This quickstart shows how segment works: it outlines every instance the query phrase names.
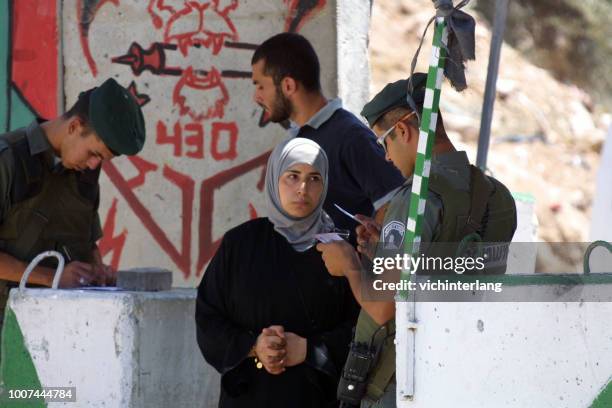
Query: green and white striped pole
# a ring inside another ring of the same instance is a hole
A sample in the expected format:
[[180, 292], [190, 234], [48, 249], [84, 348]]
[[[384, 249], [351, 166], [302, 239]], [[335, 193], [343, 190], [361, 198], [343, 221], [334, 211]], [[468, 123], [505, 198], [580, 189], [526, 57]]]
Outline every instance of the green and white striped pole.
[[[425, 208], [428, 195], [428, 186], [437, 119], [441, 88], [441, 84], [443, 77], [448, 33], [444, 17], [437, 17], [435, 23], [435, 29], [432, 49], [426, 84], [426, 89], [421, 120], [416, 161], [413, 176], [411, 195], [404, 240], [404, 252], [410, 255], [417, 255], [419, 251]], [[411, 399], [414, 394], [414, 352], [416, 321], [414, 313], [414, 302], [408, 302], [409, 294], [407, 290], [398, 292], [396, 306], [396, 345], [397, 349], [396, 374], [398, 399], [403, 400]], [[409, 261], [408, 269], [404, 269], [401, 274], [402, 280], [415, 282], [415, 277], [411, 270]], [[408, 356], [412, 361], [399, 361], [400, 356], [404, 357]]]
[[[445, 59], [445, 49], [447, 38], [447, 29], [443, 18], [437, 18], [429, 69], [426, 84], [426, 88], [420, 127], [417, 153], [413, 177], [410, 204], [407, 218], [404, 245], [404, 252], [411, 255], [418, 254], [421, 238], [422, 228], [427, 197], [433, 147], [435, 138], [435, 132], [439, 108], [439, 104]], [[402, 279], [410, 279], [412, 272], [409, 269], [402, 271]], [[407, 292], [403, 291], [400, 296], [402, 300], [406, 300]]]

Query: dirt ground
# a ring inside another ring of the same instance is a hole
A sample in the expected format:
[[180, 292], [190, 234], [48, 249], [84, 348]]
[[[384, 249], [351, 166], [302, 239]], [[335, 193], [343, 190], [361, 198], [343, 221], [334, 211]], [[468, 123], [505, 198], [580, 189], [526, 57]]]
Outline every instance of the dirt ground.
[[[534, 66], [508, 45], [504, 44], [501, 57], [487, 166], [492, 174], [503, 182], [514, 192], [530, 193], [534, 197], [538, 226], [537, 240], [549, 242], [584, 242], [588, 240], [590, 225], [590, 216], [600, 158], [606, 131], [611, 121], [611, 115], [594, 105], [589, 95], [575, 86], [558, 82], [546, 71]], [[409, 76], [411, 61], [425, 26], [434, 12], [431, 0], [377, 0], [373, 3], [370, 38], [371, 94], [375, 93], [387, 83]], [[467, 63], [467, 80], [469, 88], [460, 94], [447, 83], [442, 87], [441, 110], [448, 133], [455, 144], [467, 151], [471, 160], [475, 162], [491, 37], [489, 25], [473, 10], [467, 9], [476, 19], [476, 60]], [[428, 62], [433, 30], [430, 26], [417, 65], [417, 71], [424, 71]]]

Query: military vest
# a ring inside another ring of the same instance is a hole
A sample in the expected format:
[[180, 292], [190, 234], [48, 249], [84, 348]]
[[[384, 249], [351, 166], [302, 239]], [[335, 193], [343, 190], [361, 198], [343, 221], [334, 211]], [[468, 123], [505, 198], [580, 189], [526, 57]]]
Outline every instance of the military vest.
[[[517, 226], [517, 215], [515, 202], [510, 192], [501, 182], [490, 176], [486, 176], [478, 167], [470, 165], [470, 191], [468, 192], [453, 188], [443, 175], [436, 173], [432, 174], [429, 184], [429, 189], [439, 195], [443, 204], [439, 237], [435, 236], [432, 244], [427, 252], [427, 256], [433, 257], [455, 256], [460, 250], [459, 243], [470, 234], [476, 233], [483, 243], [509, 243], [512, 239]], [[506, 267], [505, 257], [501, 262], [491, 263], [497, 266], [486, 267], [485, 274], [504, 274]], [[444, 243], [437, 246], [435, 242]]]
[[31, 156], [25, 132], [17, 131], [3, 135], [13, 153], [15, 168], [11, 192], [11, 207], [0, 226], [0, 249], [27, 263], [39, 253], [48, 250], [57, 250], [70, 260], [88, 262], [92, 261], [92, 249], [95, 243], [94, 228], [97, 222], [97, 209], [99, 201], [99, 188], [98, 181], [100, 168], [78, 172], [63, 169], [59, 171], [51, 170], [45, 160], [44, 153]]
[[[455, 188], [442, 174], [431, 172], [428, 188], [440, 197], [442, 205], [439, 234], [432, 238], [432, 244], [427, 251], [427, 256], [432, 257], [455, 255], [458, 248], [454, 243], [458, 243], [471, 233], [477, 233], [484, 242], [510, 242], [517, 227], [517, 218], [515, 201], [506, 187], [493, 177], [487, 176], [477, 167], [470, 165], [470, 190], [466, 191]], [[379, 400], [395, 373], [395, 349], [392, 339], [386, 339], [378, 362], [370, 375], [367, 388], [367, 396], [373, 400]], [[363, 309], [357, 323], [355, 339], [359, 341], [367, 341], [379, 327]], [[501, 266], [485, 269], [486, 274], [503, 274], [506, 268], [505, 259]], [[387, 331], [395, 331], [394, 320], [386, 323]], [[436, 246], [436, 242], [453, 244]], [[404, 209], [407, 216], [407, 202]], [[428, 271], [425, 273], [435, 273], [435, 271]]]
[[[100, 169], [78, 172], [67, 170], [54, 171], [50, 169], [49, 160], [53, 160], [48, 151], [31, 156], [25, 129], [20, 129], [0, 136], [0, 150], [11, 149], [14, 160], [13, 180], [10, 192], [11, 205], [0, 225], [0, 250], [18, 259], [27, 263], [40, 253], [49, 250], [56, 250], [65, 256], [66, 262], [73, 261], [91, 262], [95, 240], [95, 227], [98, 223], [97, 210], [99, 199], [99, 188], [98, 181]], [[48, 263], [42, 262], [41, 265], [54, 267], [55, 260], [49, 258]], [[7, 282], [0, 280], [0, 292], [7, 292], [3, 289]], [[0, 309], [4, 307], [6, 299], [0, 299]]]

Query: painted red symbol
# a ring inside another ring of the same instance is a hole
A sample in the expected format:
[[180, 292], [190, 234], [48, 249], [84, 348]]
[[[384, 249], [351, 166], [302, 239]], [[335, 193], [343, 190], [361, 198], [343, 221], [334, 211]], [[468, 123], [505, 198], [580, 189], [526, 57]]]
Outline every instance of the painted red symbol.
[[[113, 63], [129, 66], [134, 76], [139, 76], [146, 70], [154, 75], [178, 77], [172, 93], [172, 104], [177, 107], [179, 119], [158, 117], [152, 126], [157, 132], [155, 140], [160, 144], [170, 144], [175, 156], [193, 159], [235, 160], [238, 156], [239, 129], [233, 120], [224, 118], [230, 98], [224, 80], [249, 79], [252, 73], [214, 65], [218, 61], [206, 59], [206, 69], [198, 69], [176, 52], [185, 56], [194, 48], [205, 47], [214, 56], [225, 50], [240, 50], [251, 53], [258, 45], [241, 42], [230, 15], [238, 8], [238, 0], [149, 0], [147, 10], [154, 27], [162, 38], [145, 47], [133, 41], [125, 54], [112, 58]], [[263, 191], [267, 158], [269, 151], [246, 162], [215, 174], [201, 181], [201, 175], [185, 174], [172, 167], [172, 156], [162, 164], [157, 164], [138, 157], [128, 159], [137, 171], [137, 176], [129, 178], [113, 163], [104, 164], [105, 172], [135, 215], [158, 245], [185, 277], [200, 276], [206, 263], [211, 259], [219, 244], [220, 237], [213, 236], [215, 194], [249, 172], [260, 171], [260, 179], [256, 186], [257, 190]], [[327, 0], [284, 0], [288, 11], [285, 23], [285, 31], [298, 32], [302, 26], [325, 6]], [[97, 70], [89, 49], [87, 34], [98, 9], [105, 3], [119, 4], [119, 0], [76, 0], [79, 13], [79, 26], [84, 55], [95, 77]], [[112, 262], [118, 265], [127, 234], [125, 229], [117, 233], [115, 225], [118, 204], [116, 199], [109, 209], [104, 227], [105, 237], [100, 242], [100, 248], [113, 255]], [[165, 189], [169, 186], [178, 190], [180, 198], [165, 208], [163, 214], [154, 213], [148, 199], [156, 196], [145, 187], [153, 174], [167, 181], [161, 183]], [[179, 238], [174, 238], [164, 227], [171, 217], [178, 218]], [[149, 101], [148, 95], [139, 93], [133, 81], [128, 88], [142, 106]], [[193, 215], [196, 183], [200, 183], [200, 198], [199, 214]], [[245, 200], [245, 209], [251, 219], [259, 214], [252, 201]], [[268, 122], [268, 116], [261, 115], [258, 125], [265, 126]], [[193, 216], [197, 217], [197, 238], [193, 231]], [[156, 101], [156, 106], [163, 106], [163, 101]], [[197, 255], [192, 253], [192, 246], [197, 249]], [[172, 57], [172, 65], [167, 62]]]
[[219, 71], [214, 67], [206, 74], [197, 73], [193, 68], [189, 67], [184, 72], [174, 89], [173, 96], [173, 103], [179, 106], [179, 111], [181, 115], [188, 115], [195, 121], [200, 121], [212, 118], [223, 118], [225, 107], [229, 101], [229, 94], [221, 78]]
[[184, 1], [181, 5], [164, 0], [151, 0], [147, 9], [152, 19], [154, 26], [158, 29], [163, 29], [164, 42], [177, 44], [182, 54], [187, 55], [190, 47], [204, 47], [211, 50], [214, 56], [218, 54], [226, 41], [238, 41], [238, 33], [229, 15], [238, 7], [238, 0]]
[[164, 165], [162, 172], [163, 177], [179, 188], [181, 192], [181, 200], [178, 211], [181, 219], [181, 241], [179, 247], [175, 246], [161, 227], [154, 219], [152, 215], [135, 193], [136, 188], [144, 184], [147, 173], [157, 170], [158, 166], [141, 158], [132, 158], [132, 163], [139, 172], [137, 176], [129, 180], [126, 179], [112, 162], [106, 162], [103, 168], [105, 172], [127, 202], [130, 207], [163, 250], [167, 253], [187, 279], [190, 275], [191, 263], [191, 230], [193, 211], [194, 188], [195, 184], [192, 178], [173, 170], [169, 165]]
[[133, 42], [130, 46], [126, 54], [110, 59], [114, 63], [123, 64], [131, 67], [133, 73], [138, 77], [144, 70], [149, 71], [157, 75], [181, 75], [183, 69], [176, 67], [170, 67], [166, 66], [166, 57], [165, 50], [176, 50], [177, 46], [173, 44], [166, 44], [155, 42], [145, 51], [138, 42]]
[[146, 94], [142, 94], [138, 92], [137, 87], [135, 81], [132, 81], [128, 87], [127, 89], [134, 97], [139, 106], [143, 107], [145, 105], [150, 102], [150, 97]]
[[285, 32], [299, 32], [304, 24], [324, 8], [326, 4], [326, 0], [283, 0], [288, 6], [288, 14], [285, 23]]
[[98, 12], [105, 3], [110, 3], [117, 7], [119, 4], [119, 0], [77, 0], [76, 3], [77, 14], [79, 19], [79, 35], [82, 49], [93, 76], [97, 76], [97, 65], [91, 53], [89, 38], [89, 30]]
[[99, 240], [98, 245], [99, 250], [102, 257], [112, 252], [112, 257], [110, 263], [111, 267], [116, 270], [119, 268], [119, 263], [128, 233], [125, 227], [119, 235], [115, 235], [115, 230], [118, 200], [114, 197], [103, 227], [103, 237]]

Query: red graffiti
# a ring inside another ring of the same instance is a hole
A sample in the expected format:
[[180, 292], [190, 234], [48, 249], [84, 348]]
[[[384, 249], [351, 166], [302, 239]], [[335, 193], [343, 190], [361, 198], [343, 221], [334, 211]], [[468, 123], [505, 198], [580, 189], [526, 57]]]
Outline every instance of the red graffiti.
[[151, 98], [146, 94], [139, 93], [135, 81], [132, 81], [129, 85], [127, 89], [132, 95], [138, 104], [138, 105], [142, 107], [148, 103], [150, 102]]
[[202, 124], [198, 123], [189, 123], [185, 125], [185, 130], [192, 133], [185, 135], [185, 144], [188, 146], [195, 147], [195, 150], [186, 151], [186, 156], [192, 158], [204, 158], [204, 133]]
[[167, 66], [166, 61], [166, 51], [173, 51], [178, 47], [174, 44], [167, 44], [155, 42], [146, 50], [138, 42], [132, 42], [129, 47], [126, 54], [111, 58], [112, 62], [117, 64], [128, 65], [136, 76], [140, 76], [145, 71], [149, 71], [156, 75], [172, 75], [177, 76], [182, 74], [183, 70], [178, 67]]
[[[223, 160], [234, 160], [237, 156], [237, 152], [238, 128], [234, 122], [227, 123], [217, 122], [212, 123], [212, 131], [211, 154], [214, 159], [218, 161]], [[221, 142], [223, 135], [226, 135], [227, 143], [227, 147], [224, 151], [220, 149]]]
[[[260, 178], [256, 186], [256, 187], [259, 191], [263, 191], [264, 190], [264, 186], [266, 173], [266, 167], [263, 167], [261, 172], [260, 174]], [[254, 219], [258, 217], [258, 214], [255, 207], [254, 206], [250, 201], [248, 204], [249, 211], [249, 215], [250, 219]]]
[[149, 162], [137, 156], [129, 156], [128, 159], [134, 166], [138, 171], [138, 175], [126, 181], [127, 187], [132, 190], [144, 185], [146, 176], [147, 173], [158, 170], [158, 165]]
[[[145, 71], [149, 71], [155, 75], [164, 76], [181, 76], [184, 72], [184, 68], [167, 65], [168, 53], [177, 49], [177, 44], [154, 42], [146, 49], [142, 47], [139, 43], [133, 41], [125, 54], [111, 58], [112, 63], [126, 65], [130, 67], [134, 75], [139, 76]], [[251, 79], [251, 72], [231, 69], [225, 69], [220, 72], [220, 77], [231, 79]], [[225, 46], [229, 48], [247, 50], [251, 50], [257, 47], [253, 44], [233, 42], [226, 42]], [[196, 69], [194, 73], [205, 76], [208, 75], [208, 71], [204, 69]]]
[[326, 0], [283, 0], [288, 6], [288, 13], [285, 22], [285, 31], [290, 32], [299, 32], [305, 23], [312, 18], [326, 6]]
[[252, 203], [248, 203], [249, 215], [250, 219], [254, 219], [258, 217], [257, 211], [256, 210]]
[[229, 101], [229, 94], [221, 78], [219, 71], [214, 67], [208, 72], [204, 74], [194, 71], [191, 66], [184, 71], [182, 76], [175, 86], [173, 93], [173, 103], [179, 107], [179, 113], [182, 115], [188, 115], [195, 121], [200, 121], [212, 118], [222, 118], [224, 115], [224, 110]]
[[216, 251], [220, 243], [220, 239], [214, 239], [212, 235], [214, 200], [214, 193], [237, 178], [259, 167], [265, 167], [270, 153], [269, 151], [245, 163], [225, 171], [219, 173], [203, 181], [201, 185], [200, 206], [200, 216], [198, 232], [199, 234], [199, 251], [198, 260], [196, 266], [196, 276], [200, 276], [203, 271], [203, 267], [212, 257]]
[[[204, 146], [205, 138], [205, 132], [204, 125], [199, 122], [191, 122], [183, 125], [178, 121], [174, 123], [170, 131], [167, 126], [161, 119], [156, 126], [156, 143], [159, 145], [171, 145], [173, 156], [178, 157], [187, 157], [197, 159], [205, 159], [205, 150]], [[238, 128], [235, 122], [212, 122], [211, 126], [210, 143], [209, 147], [210, 155], [215, 161], [234, 160], [238, 155], [237, 147], [238, 141]]]
[[118, 199], [114, 198], [111, 206], [108, 212], [106, 220], [102, 231], [104, 236], [98, 241], [98, 246], [101, 256], [103, 257], [112, 251], [112, 256], [110, 264], [111, 267], [116, 270], [119, 268], [119, 263], [128, 233], [125, 227], [120, 234], [115, 235], [115, 229]]
[[181, 241], [179, 249], [172, 243], [162, 228], [154, 219], [151, 213], [137, 196], [134, 190], [143, 182], [147, 173], [158, 168], [155, 164], [139, 158], [131, 161], [139, 172], [138, 176], [127, 181], [116, 166], [111, 162], [106, 162], [103, 168], [109, 178], [125, 199], [132, 210], [137, 216], [155, 240], [177, 266], [187, 279], [190, 275], [191, 261], [191, 232], [194, 192], [195, 183], [191, 177], [173, 170], [170, 166], [164, 165], [162, 173], [163, 177], [179, 188], [181, 192], [181, 209], [180, 213], [181, 223]]
[[213, 55], [217, 55], [227, 40], [238, 41], [238, 33], [229, 15], [238, 7], [238, 0], [185, 1], [181, 6], [174, 7], [164, 0], [150, 0], [147, 10], [152, 19], [154, 27], [158, 29], [163, 29], [164, 42], [176, 43], [183, 55], [187, 55], [190, 47], [197, 47], [202, 46], [212, 51]]
[[119, 0], [77, 0], [76, 5], [77, 13], [79, 20], [79, 32], [80, 42], [87, 62], [94, 77], [97, 76], [97, 65], [91, 53], [89, 41], [89, 31], [97, 13], [104, 4], [109, 3], [119, 7]]
[[[239, 156], [238, 149], [240, 130], [234, 121], [225, 119], [231, 97], [226, 82], [251, 78], [251, 72], [238, 70], [233, 66], [218, 66], [228, 58], [198, 59], [205, 62], [204, 66], [193, 66], [193, 59], [184, 58], [195, 48], [206, 48], [214, 57], [222, 51], [251, 54], [258, 45], [239, 41], [239, 36], [231, 18], [238, 5], [238, 0], [149, 0], [146, 8], [154, 29], [158, 31], [160, 38], [147, 45], [131, 42], [125, 54], [109, 58], [112, 63], [122, 65], [131, 70], [132, 76], [142, 78], [139, 89], [150, 88], [152, 75], [172, 88], [172, 102], [156, 101], [155, 108], [173, 108], [171, 118], [154, 111], [153, 139], [161, 151], [170, 157], [164, 163], [172, 163], [175, 157], [220, 162], [235, 161]], [[245, 162], [212, 175], [203, 180], [201, 175], [180, 173], [174, 164], [157, 164], [140, 157], [129, 158], [129, 162], [137, 172], [125, 172], [112, 163], [105, 164], [104, 170], [131, 210], [163, 252], [186, 278], [200, 276], [219, 245], [221, 236], [213, 236], [215, 198], [229, 190], [241, 177], [253, 171], [259, 176], [254, 192], [263, 192], [265, 185], [266, 163], [270, 152], [266, 152]], [[295, 33], [326, 6], [326, 0], [283, 0], [288, 10], [284, 29]], [[109, 210], [105, 224], [105, 232], [109, 237], [100, 241], [105, 254], [113, 252], [113, 263], [119, 263], [127, 231], [115, 236], [116, 199]], [[120, 0], [77, 0], [83, 41], [99, 7], [106, 2], [118, 4]], [[163, 200], [169, 187], [178, 189], [180, 198], [164, 206], [164, 211], [155, 210], [155, 200]], [[128, 88], [142, 107], [151, 101], [149, 95], [140, 92], [133, 80]], [[252, 219], [259, 216], [252, 193], [245, 203], [246, 216]], [[152, 192], [146, 186], [149, 179], [162, 180], [159, 191]], [[171, 228], [178, 232], [178, 238], [168, 230], [169, 217], [176, 217], [179, 224]], [[83, 46], [85, 57], [96, 75], [95, 65], [88, 48]], [[196, 183], [199, 183], [199, 212], [193, 215], [196, 205]], [[270, 120], [264, 114], [259, 118], [259, 127], [266, 126]], [[201, 171], [208, 173], [204, 164]], [[86, 22], [84, 16], [92, 17]]]
[[[12, 67], [7, 71], [11, 75], [15, 90], [19, 93], [22, 100], [33, 109], [35, 115], [47, 118], [54, 118], [58, 113], [58, 51], [59, 37], [58, 33], [57, 2], [43, 2], [33, 7], [30, 2], [16, 1], [6, 2], [5, 8], [12, 11], [11, 24], [13, 33], [9, 33], [9, 39], [1, 39], [11, 46], [12, 59], [3, 60], [3, 64], [12, 63]], [[4, 70], [7, 65], [3, 65], [0, 70]], [[8, 78], [3, 78], [3, 90], [4, 82]]]
[[[131, 162], [139, 172], [136, 176], [127, 181], [112, 162], [105, 163], [103, 169], [109, 178], [117, 188], [132, 210], [162, 249], [180, 269], [186, 279], [191, 276], [192, 215], [193, 211], [195, 182], [190, 176], [180, 173], [165, 164], [162, 171], [162, 176], [180, 189], [181, 193], [180, 209], [181, 227], [180, 249], [173, 243], [134, 191], [144, 183], [147, 173], [158, 170], [158, 166], [141, 158], [132, 158]], [[214, 193], [226, 185], [255, 169], [261, 167], [261, 175], [256, 187], [259, 191], [263, 191], [263, 182], [265, 175], [265, 168], [270, 152], [267, 152], [240, 165], [219, 173], [203, 181], [201, 185], [199, 226], [198, 231], [198, 258], [195, 275], [200, 276], [204, 266], [212, 257], [220, 242], [220, 238], [214, 239], [212, 235], [213, 221]], [[127, 234], [125, 229], [118, 235], [114, 235], [117, 209], [117, 200], [115, 199], [109, 210], [104, 226], [104, 236], [99, 243], [100, 251], [103, 256], [113, 251], [111, 265], [117, 269]], [[249, 218], [257, 218], [257, 212], [252, 203], [248, 203]]]
[[173, 146], [173, 155], [176, 157], [180, 157], [182, 154], [182, 132], [180, 123], [176, 122], [173, 127], [173, 134], [169, 134], [166, 127], [165, 123], [160, 120], [157, 123], [157, 132], [156, 143], [160, 145], [167, 144]]

